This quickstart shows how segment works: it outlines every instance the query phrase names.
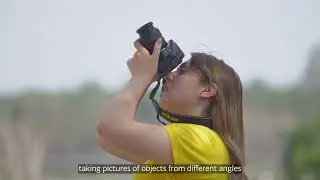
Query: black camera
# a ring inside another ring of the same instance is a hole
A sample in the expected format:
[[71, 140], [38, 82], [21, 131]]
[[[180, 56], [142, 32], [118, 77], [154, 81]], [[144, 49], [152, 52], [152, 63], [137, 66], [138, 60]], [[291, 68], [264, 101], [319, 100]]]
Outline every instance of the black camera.
[[162, 43], [161, 50], [159, 58], [157, 74], [157, 78], [161, 78], [174, 69], [181, 63], [183, 58], [184, 58], [184, 54], [177, 44], [172, 40], [169, 40], [167, 43], [158, 28], [154, 27], [152, 22], [150, 22], [142, 26], [136, 31], [139, 35], [140, 36], [138, 40], [149, 52], [151, 55], [152, 53], [157, 39], [162, 38]]
[[194, 124], [203, 125], [209, 127], [211, 121], [208, 119], [202, 119], [197, 117], [181, 115], [172, 113], [160, 107], [159, 103], [158, 103], [154, 97], [160, 85], [160, 79], [177, 67], [182, 61], [184, 54], [177, 44], [172, 40], [166, 42], [158, 28], [154, 27], [152, 22], [149, 22], [141, 27], [136, 31], [140, 36], [138, 40], [148, 51], [151, 55], [153, 52], [154, 46], [157, 40], [160, 38], [162, 39], [162, 44], [160, 53], [159, 58], [157, 73], [157, 80], [158, 84], [151, 92], [149, 97], [152, 101], [152, 102], [157, 114], [157, 120], [163, 124], [168, 125], [159, 119], [160, 116], [164, 118], [168, 121], [174, 123], [190, 123]]

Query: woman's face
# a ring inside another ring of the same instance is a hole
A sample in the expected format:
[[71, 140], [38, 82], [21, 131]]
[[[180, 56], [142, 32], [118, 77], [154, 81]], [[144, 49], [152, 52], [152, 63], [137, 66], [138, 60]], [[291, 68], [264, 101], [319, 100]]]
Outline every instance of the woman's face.
[[181, 109], [187, 109], [196, 106], [199, 100], [199, 94], [201, 90], [200, 82], [200, 78], [199, 74], [195, 71], [190, 71], [190, 59], [179, 66], [177, 71], [169, 73], [164, 79], [164, 81], [160, 97], [160, 106], [165, 109], [169, 111], [177, 113], [181, 113]]

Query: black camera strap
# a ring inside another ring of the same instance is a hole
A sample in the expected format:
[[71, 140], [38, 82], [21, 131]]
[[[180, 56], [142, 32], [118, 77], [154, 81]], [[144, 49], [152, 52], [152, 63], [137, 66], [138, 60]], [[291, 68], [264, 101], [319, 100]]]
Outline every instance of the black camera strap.
[[154, 107], [156, 111], [158, 121], [165, 125], [167, 125], [166, 123], [160, 120], [159, 115], [168, 121], [172, 123], [188, 123], [206, 126], [207, 127], [212, 127], [212, 120], [211, 122], [210, 118], [202, 118], [194, 116], [189, 116], [172, 113], [160, 107], [160, 106], [156, 100], [155, 101], [154, 97], [156, 93], [159, 88], [160, 84], [160, 78], [157, 78], [157, 83], [156, 87], [152, 90], [150, 94], [149, 99], [151, 99]]

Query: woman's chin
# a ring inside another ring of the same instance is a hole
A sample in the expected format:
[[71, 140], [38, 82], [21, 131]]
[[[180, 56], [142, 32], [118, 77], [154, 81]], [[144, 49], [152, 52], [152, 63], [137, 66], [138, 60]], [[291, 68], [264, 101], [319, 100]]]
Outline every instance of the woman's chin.
[[165, 96], [160, 96], [159, 103], [160, 107], [166, 109], [169, 107], [169, 103], [170, 103], [169, 99]]
[[164, 108], [164, 106], [165, 106], [167, 102], [166, 101], [163, 97], [160, 97], [159, 102], [160, 107]]

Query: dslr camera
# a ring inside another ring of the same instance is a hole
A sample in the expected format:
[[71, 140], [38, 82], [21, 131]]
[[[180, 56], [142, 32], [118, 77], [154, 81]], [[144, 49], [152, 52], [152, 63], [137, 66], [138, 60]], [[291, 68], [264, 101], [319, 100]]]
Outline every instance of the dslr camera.
[[159, 58], [157, 73], [157, 78], [159, 79], [163, 78], [166, 74], [170, 72], [174, 69], [181, 63], [183, 58], [184, 58], [184, 54], [177, 44], [172, 40], [170, 40], [166, 42], [159, 29], [155, 27], [154, 27], [152, 22], [148, 22], [148, 23], [142, 26], [136, 31], [139, 35], [139, 37], [138, 41], [148, 50], [151, 55], [152, 53], [157, 39], [162, 38], [162, 44], [160, 53]]

